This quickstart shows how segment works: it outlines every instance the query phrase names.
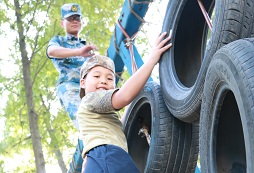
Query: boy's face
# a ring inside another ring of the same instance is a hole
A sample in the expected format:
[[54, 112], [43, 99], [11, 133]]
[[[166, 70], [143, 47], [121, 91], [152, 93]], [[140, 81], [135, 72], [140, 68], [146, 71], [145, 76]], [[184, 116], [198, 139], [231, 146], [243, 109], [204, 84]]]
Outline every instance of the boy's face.
[[114, 73], [110, 70], [101, 66], [95, 66], [89, 71], [85, 78], [80, 80], [80, 84], [81, 88], [85, 89], [85, 93], [87, 94], [87, 93], [101, 90], [105, 90], [114, 89], [115, 87], [115, 77]]
[[71, 16], [70, 16], [66, 18], [61, 21], [61, 25], [65, 30], [66, 32], [75, 36], [77, 36], [77, 35], [81, 30], [82, 23], [81, 21], [81, 17], [78, 15], [73, 15]]

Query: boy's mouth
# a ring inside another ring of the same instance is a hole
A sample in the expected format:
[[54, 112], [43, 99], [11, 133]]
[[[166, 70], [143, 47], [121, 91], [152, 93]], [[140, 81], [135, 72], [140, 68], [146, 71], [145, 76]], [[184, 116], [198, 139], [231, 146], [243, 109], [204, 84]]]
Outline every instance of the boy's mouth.
[[107, 90], [107, 89], [103, 87], [99, 87], [101, 88], [98, 88], [98, 90]]

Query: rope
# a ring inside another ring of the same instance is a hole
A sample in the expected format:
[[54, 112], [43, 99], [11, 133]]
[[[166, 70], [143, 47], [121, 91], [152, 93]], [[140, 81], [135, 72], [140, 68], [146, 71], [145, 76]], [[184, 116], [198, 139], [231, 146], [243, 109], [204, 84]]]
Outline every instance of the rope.
[[[126, 39], [124, 40], [125, 42], [125, 46], [130, 49], [129, 50], [131, 58], [132, 68], [132, 74], [134, 74], [137, 70], [138, 69], [135, 61], [133, 49], [133, 42], [138, 32], [137, 32], [131, 37], [129, 36], [123, 28], [118, 19], [117, 23], [123, 34], [125, 35]], [[128, 4], [130, 11], [133, 15], [137, 17], [137, 18], [141, 23], [140, 27], [141, 26], [145, 23], [147, 22], [141, 17], [133, 10], [131, 6], [131, 2], [135, 4], [148, 4], [152, 2], [153, 2], [153, 0], [140, 2], [141, 1], [132, 0], [128, 0]], [[119, 51], [120, 49], [116, 43], [116, 30], [114, 30], [114, 46], [117, 54], [120, 56]]]
[[128, 35], [121, 25], [118, 19], [117, 23], [122, 32], [125, 36], [126, 37], [125, 41], [125, 45], [128, 49], [129, 47], [130, 57], [131, 55], [132, 70], [132, 74], [134, 74], [137, 70], [138, 69], [135, 61], [133, 49], [133, 41], [135, 38], [138, 32], [137, 32], [131, 37]]
[[123, 78], [121, 78], [121, 74], [122, 75], [124, 71], [120, 72], [118, 72], [115, 74], [118, 79], [122, 81], [123, 81]]
[[115, 28], [114, 33], [114, 47], [116, 52], [120, 57], [119, 49], [120, 51], [120, 47], [116, 44], [117, 39], [116, 41], [116, 31], [115, 33], [116, 29]]
[[142, 24], [145, 23], [145, 20], [138, 15], [131, 7], [131, 0], [128, 0], [128, 5], [131, 12], [132, 13], [137, 17]]

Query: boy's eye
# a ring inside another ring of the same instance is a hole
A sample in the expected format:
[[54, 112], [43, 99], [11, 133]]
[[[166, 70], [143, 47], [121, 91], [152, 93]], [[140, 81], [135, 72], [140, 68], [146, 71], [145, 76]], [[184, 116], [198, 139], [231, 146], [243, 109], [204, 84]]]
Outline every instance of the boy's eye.
[[108, 80], [114, 80], [112, 78], [108, 78]]
[[97, 75], [93, 76], [96, 78], [99, 78], [99, 76]]

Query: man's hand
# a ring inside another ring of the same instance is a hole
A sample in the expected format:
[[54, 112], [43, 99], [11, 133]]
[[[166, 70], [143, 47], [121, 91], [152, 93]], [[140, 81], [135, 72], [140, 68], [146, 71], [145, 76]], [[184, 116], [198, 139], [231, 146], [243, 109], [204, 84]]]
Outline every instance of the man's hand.
[[93, 53], [94, 49], [96, 52], [98, 50], [97, 46], [96, 46], [92, 44], [90, 45], [86, 45], [83, 47], [79, 49], [78, 50], [79, 57], [80, 56], [86, 57], [95, 55], [94, 51]]

